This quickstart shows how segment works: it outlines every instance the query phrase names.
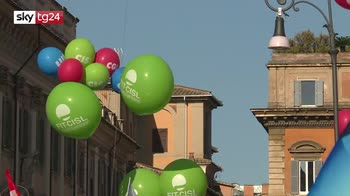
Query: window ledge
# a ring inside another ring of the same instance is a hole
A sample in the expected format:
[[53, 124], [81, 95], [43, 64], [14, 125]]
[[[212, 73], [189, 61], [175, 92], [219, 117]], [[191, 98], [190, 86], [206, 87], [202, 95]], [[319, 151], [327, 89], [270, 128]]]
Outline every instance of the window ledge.
[[[319, 106], [315, 105], [302, 105], [299, 107], [308, 108], [315, 108]], [[321, 106], [322, 106], [322, 105], [321, 104]]]

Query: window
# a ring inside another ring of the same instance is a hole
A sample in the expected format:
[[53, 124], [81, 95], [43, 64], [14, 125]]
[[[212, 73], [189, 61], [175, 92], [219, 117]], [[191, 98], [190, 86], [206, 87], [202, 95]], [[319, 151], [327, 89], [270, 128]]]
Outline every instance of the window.
[[59, 136], [57, 132], [52, 128], [51, 129], [51, 171], [58, 171], [58, 167], [59, 157], [58, 159], [59, 153]]
[[89, 190], [88, 194], [89, 196], [93, 196], [94, 194], [95, 188], [94, 190], [95, 182], [95, 155], [89, 153], [89, 164], [88, 162], [89, 166], [88, 176], [89, 184]]
[[297, 106], [322, 106], [323, 104], [323, 99], [324, 83], [323, 81], [313, 80], [296, 80], [298, 81], [294, 81], [294, 105]]
[[98, 191], [100, 195], [107, 195], [108, 188], [107, 185], [107, 176], [106, 165], [105, 160], [101, 159], [99, 160], [98, 169]]
[[292, 194], [298, 194], [307, 195], [311, 188], [320, 170], [322, 165], [322, 161], [320, 160], [292, 160], [291, 163], [291, 168], [292, 184], [291, 189], [292, 187]]
[[118, 181], [118, 174], [116, 170], [114, 169], [112, 173], [112, 185], [113, 183], [112, 188], [112, 195], [117, 195], [118, 193], [119, 188], [120, 184]]
[[36, 149], [38, 152], [39, 153], [38, 156], [39, 163], [42, 165], [44, 162], [44, 153], [45, 153], [44, 149], [45, 149], [44, 143], [45, 137], [45, 119], [44, 117], [39, 115], [37, 120], [37, 124], [36, 141]]
[[163, 153], [168, 151], [168, 130], [166, 129], [153, 129], [152, 136], [152, 147], [153, 153]]
[[78, 167], [78, 183], [80, 190], [84, 191], [85, 176], [85, 172], [86, 174], [85, 169], [86, 163], [85, 159], [86, 161], [86, 156], [84, 152], [81, 148], [77, 148], [79, 149], [79, 158], [78, 162], [79, 160]]
[[64, 146], [64, 152], [65, 156], [64, 161], [65, 167], [64, 165], [65, 176], [70, 177], [73, 182], [73, 180], [75, 169], [75, 149], [76, 151], [75, 144], [75, 140], [70, 138], [65, 137]]
[[20, 113], [19, 117], [20, 123], [20, 128], [19, 132], [20, 136], [19, 137], [20, 141], [19, 142], [19, 146], [20, 152], [24, 155], [28, 154], [29, 153], [28, 148], [29, 150], [29, 144], [32, 125], [31, 126], [32, 122], [31, 123], [32, 118], [30, 115], [29, 110], [28, 110], [24, 108], [20, 108]]
[[14, 125], [14, 113], [15, 115], [14, 101], [12, 101], [8, 98], [4, 97], [3, 100], [2, 105], [3, 103], [2, 118], [2, 146], [4, 149], [11, 150], [11, 151], [14, 150], [15, 138], [14, 132], [15, 134]]

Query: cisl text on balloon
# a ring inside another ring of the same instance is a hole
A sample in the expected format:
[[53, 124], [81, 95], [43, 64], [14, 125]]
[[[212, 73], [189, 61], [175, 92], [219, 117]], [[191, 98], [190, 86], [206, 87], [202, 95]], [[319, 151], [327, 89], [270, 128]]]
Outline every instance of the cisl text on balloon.
[[140, 103], [141, 100], [139, 96], [138, 97], [138, 92], [130, 86], [126, 84], [122, 79], [120, 83], [122, 87], [122, 89], [126, 92], [126, 96], [134, 101], [138, 103]]
[[167, 196], [197, 196], [197, 195], [194, 189], [192, 190], [186, 190], [182, 191], [170, 192], [167, 193]]
[[91, 58], [89, 57], [87, 57], [79, 54], [75, 56], [76, 59], [80, 61], [84, 64], [87, 64], [91, 62]]
[[85, 84], [88, 84], [86, 85], [92, 88], [98, 87], [102, 85], [103, 85], [104, 81], [89, 81]]
[[56, 124], [56, 127], [60, 129], [64, 129], [68, 131], [70, 131], [84, 126], [88, 124], [88, 119], [83, 117], [84, 116], [80, 116], [80, 117], [73, 118], [73, 119], [61, 122]]

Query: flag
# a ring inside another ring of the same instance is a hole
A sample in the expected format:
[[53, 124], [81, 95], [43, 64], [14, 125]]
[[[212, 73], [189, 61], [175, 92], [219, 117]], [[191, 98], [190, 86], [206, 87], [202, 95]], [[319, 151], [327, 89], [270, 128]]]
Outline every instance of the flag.
[[349, 183], [350, 179], [350, 165], [349, 167], [350, 159], [350, 135], [345, 135], [339, 139], [333, 148], [321, 169], [320, 173], [317, 177], [315, 182], [312, 186], [308, 196], [330, 196], [328, 195], [337, 196], [346, 196], [350, 195]]
[[131, 176], [129, 179], [127, 190], [127, 192], [125, 196], [137, 196], [137, 194], [135, 192], [134, 188], [132, 187], [131, 180]]
[[5, 170], [5, 171], [7, 179], [8, 187], [10, 196], [20, 196], [20, 195], [19, 191], [18, 191], [16, 186], [12, 179], [12, 178], [8, 169]]

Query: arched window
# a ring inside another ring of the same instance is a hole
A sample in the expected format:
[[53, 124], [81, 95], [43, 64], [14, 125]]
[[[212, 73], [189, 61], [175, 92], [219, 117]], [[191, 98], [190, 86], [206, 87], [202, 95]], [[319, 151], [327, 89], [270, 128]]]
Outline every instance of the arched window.
[[292, 154], [291, 167], [291, 194], [307, 194], [311, 188], [321, 168], [322, 164], [322, 155], [326, 149], [314, 141], [308, 140], [303, 140], [305, 141], [300, 141], [293, 144], [288, 150]]

